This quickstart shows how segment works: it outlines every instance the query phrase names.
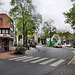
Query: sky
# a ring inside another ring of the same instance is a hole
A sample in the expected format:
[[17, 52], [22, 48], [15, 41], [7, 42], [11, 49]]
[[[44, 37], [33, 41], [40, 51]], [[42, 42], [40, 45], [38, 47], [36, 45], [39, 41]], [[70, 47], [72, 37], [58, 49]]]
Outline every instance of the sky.
[[[37, 13], [40, 13], [42, 15], [43, 21], [46, 21], [50, 19], [54, 20], [54, 23], [53, 24], [57, 29], [62, 30], [68, 30], [66, 31], [70, 30], [68, 31], [72, 32], [71, 26], [69, 24], [65, 24], [64, 20], [65, 22], [65, 18], [63, 14], [61, 13], [68, 11], [69, 11], [70, 8], [72, 8], [72, 4], [74, 4], [69, 0], [32, 0], [33, 4], [37, 7], [36, 8]], [[11, 7], [9, 3], [11, 0], [2, 0], [4, 3], [3, 9], [2, 10], [6, 12], [7, 13], [8, 13]]]

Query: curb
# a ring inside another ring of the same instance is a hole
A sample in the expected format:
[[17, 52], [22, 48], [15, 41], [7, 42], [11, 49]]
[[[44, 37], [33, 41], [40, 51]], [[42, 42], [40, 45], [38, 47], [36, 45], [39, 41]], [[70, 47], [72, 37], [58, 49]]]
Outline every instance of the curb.
[[39, 51], [37, 48], [33, 50], [29, 50], [24, 53], [26, 54], [33, 54]]
[[66, 65], [70, 65], [71, 63], [75, 58], [75, 54], [72, 50], [73, 56], [71, 60], [72, 61], [68, 61], [70, 62]]
[[68, 66], [68, 62], [72, 61], [70, 60], [73, 59], [74, 55], [74, 53], [72, 51], [73, 55], [71, 58], [72, 59], [66, 60], [66, 62], [65, 63], [57, 67], [51, 71], [44, 75], [53, 75], [53, 73], [58, 72], [58, 70], [64, 66]]

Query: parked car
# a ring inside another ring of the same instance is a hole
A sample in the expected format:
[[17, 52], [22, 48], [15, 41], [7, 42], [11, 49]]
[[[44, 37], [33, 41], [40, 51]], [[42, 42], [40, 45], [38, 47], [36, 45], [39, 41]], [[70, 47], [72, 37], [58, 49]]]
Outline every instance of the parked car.
[[75, 48], [75, 41], [73, 41], [73, 42], [70, 47], [71, 47]]
[[58, 48], [62, 48], [62, 47], [61, 43], [55, 43], [55, 45], [53, 45], [53, 47]]
[[71, 46], [69, 46], [75, 48], [75, 44], [71, 44]]

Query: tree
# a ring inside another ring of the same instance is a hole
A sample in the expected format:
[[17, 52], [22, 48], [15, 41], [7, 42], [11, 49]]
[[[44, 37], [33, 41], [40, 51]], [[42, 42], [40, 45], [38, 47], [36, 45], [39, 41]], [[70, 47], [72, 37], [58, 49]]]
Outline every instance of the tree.
[[65, 15], [66, 19], [65, 23], [69, 23], [71, 25], [72, 29], [75, 29], [75, 5], [74, 3], [73, 8], [70, 9], [69, 12], [64, 12], [63, 14]]
[[52, 33], [55, 33], [56, 31], [56, 26], [55, 28], [52, 24], [54, 21], [51, 19], [50, 19], [46, 22], [44, 22], [44, 24], [43, 29], [42, 27], [44, 34], [45, 32], [45, 37], [46, 39], [46, 35], [49, 34], [50, 40], [50, 47], [51, 45], [51, 41]]
[[[10, 11], [10, 16], [12, 16], [16, 22], [17, 31], [20, 31], [23, 35], [23, 46], [27, 46], [27, 35], [29, 34], [33, 34], [35, 32], [36, 28], [38, 28], [40, 22], [38, 21], [41, 21], [41, 15], [39, 14], [35, 14], [35, 8], [32, 4], [32, 1], [30, 0], [11, 0], [11, 4], [13, 7]], [[40, 18], [40, 19], [39, 20], [39, 18]]]
[[[74, 31], [74, 35], [75, 33], [75, 4], [73, 4], [73, 7], [68, 11], [70, 12], [66, 12], [62, 13], [64, 14], [66, 19], [65, 23], [69, 23]], [[73, 1], [75, 0], [71, 0]]]
[[[42, 26], [43, 36], [45, 39], [45, 41], [48, 35], [48, 31], [49, 31], [46, 25], [45, 26], [45, 22], [43, 28]], [[46, 46], [46, 41], [45, 44]]]

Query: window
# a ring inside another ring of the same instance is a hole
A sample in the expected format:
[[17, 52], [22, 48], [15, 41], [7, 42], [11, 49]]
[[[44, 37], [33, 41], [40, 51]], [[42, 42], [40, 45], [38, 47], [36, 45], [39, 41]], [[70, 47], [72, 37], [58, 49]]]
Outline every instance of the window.
[[3, 28], [2, 33], [5, 33], [5, 29], [4, 30]]
[[0, 25], [2, 20], [0, 17]]
[[1, 34], [1, 30], [0, 28], [0, 32]]
[[6, 29], [6, 33], [8, 34], [8, 29]]

